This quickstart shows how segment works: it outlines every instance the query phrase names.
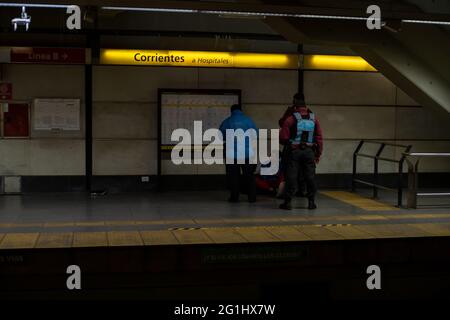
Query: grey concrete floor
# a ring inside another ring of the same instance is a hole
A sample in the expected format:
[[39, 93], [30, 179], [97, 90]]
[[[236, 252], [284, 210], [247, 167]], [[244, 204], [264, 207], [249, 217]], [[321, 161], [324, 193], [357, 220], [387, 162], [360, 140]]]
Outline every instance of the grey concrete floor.
[[[171, 227], [195, 227], [257, 225], [273, 225], [295, 223], [313, 224], [352, 223], [380, 223], [388, 221], [395, 223], [414, 223], [417, 218], [408, 217], [408, 214], [423, 215], [421, 222], [450, 222], [450, 205], [436, 208], [426, 207], [414, 210], [394, 208], [389, 211], [368, 211], [321, 194], [317, 196], [318, 210], [306, 210], [306, 198], [297, 198], [294, 202], [294, 211], [284, 211], [277, 208], [281, 200], [266, 196], [259, 196], [257, 203], [248, 203], [245, 196], [241, 195], [241, 202], [231, 204], [226, 201], [228, 194], [224, 191], [211, 191], [209, 192], [173, 192], [114, 194], [93, 198], [85, 194], [41, 194], [0, 196], [0, 232], [11, 229], [5, 224], [14, 224], [14, 232], [39, 230], [42, 224], [68, 223], [68, 225], [56, 228], [55, 231], [89, 228], [89, 230], [102, 229], [132, 229], [131, 223], [126, 222], [140, 221], [155, 222], [146, 224], [140, 228], [153, 229]], [[118, 221], [117, 226], [98, 226], [92, 225], [88, 227], [79, 226], [71, 227], [69, 223], [97, 222], [95, 221]], [[381, 201], [393, 204], [395, 200], [395, 194], [380, 194]], [[442, 204], [449, 203], [450, 199], [437, 200], [427, 199], [428, 203]], [[405, 219], [399, 219], [397, 215], [405, 215]], [[359, 194], [368, 194], [369, 191], [364, 191]], [[396, 220], [391, 221], [390, 216]]]
[[0, 222], [39, 222], [100, 220], [104, 219], [115, 220], [150, 219], [162, 220], [179, 219], [202, 219], [245, 218], [287, 215], [309, 215], [307, 216], [346, 213], [357, 213], [358, 209], [349, 205], [321, 195], [318, 196], [319, 210], [311, 211], [306, 209], [306, 199], [301, 198], [295, 199], [295, 210], [288, 212], [279, 210], [278, 205], [282, 201], [268, 196], [259, 196], [257, 203], [248, 203], [244, 194], [240, 202], [231, 204], [226, 201], [228, 196], [226, 192], [216, 191], [203, 192], [178, 192], [113, 194], [92, 198], [84, 194], [53, 194], [9, 195], [0, 197]]

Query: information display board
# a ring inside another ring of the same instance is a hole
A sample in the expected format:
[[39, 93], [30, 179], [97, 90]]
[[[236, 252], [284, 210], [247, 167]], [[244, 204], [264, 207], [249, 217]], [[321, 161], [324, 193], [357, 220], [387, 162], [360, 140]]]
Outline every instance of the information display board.
[[52, 130], [56, 129], [61, 130], [69, 130], [73, 131], [80, 130], [80, 99], [34, 99], [33, 126], [35, 130]]
[[159, 100], [160, 106], [161, 122], [160, 143], [163, 146], [171, 146], [177, 143], [171, 141], [171, 135], [174, 130], [180, 128], [188, 129], [193, 136], [194, 121], [202, 121], [202, 125], [203, 131], [212, 128], [219, 128], [222, 121], [230, 115], [230, 107], [234, 104], [240, 103], [240, 90], [161, 90]]

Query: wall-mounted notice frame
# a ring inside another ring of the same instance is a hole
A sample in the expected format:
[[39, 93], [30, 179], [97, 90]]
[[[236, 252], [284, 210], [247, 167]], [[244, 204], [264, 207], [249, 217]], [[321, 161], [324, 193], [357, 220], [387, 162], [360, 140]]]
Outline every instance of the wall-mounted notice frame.
[[6, 138], [25, 138], [29, 137], [29, 118], [29, 104], [25, 103], [1, 103], [2, 136]]
[[160, 131], [160, 141], [162, 146], [169, 146], [177, 144], [171, 141], [171, 135], [174, 130], [180, 128], [184, 128], [189, 130], [193, 135], [193, 129], [194, 121], [201, 120], [204, 130], [211, 128], [219, 128], [222, 121], [230, 115], [230, 107], [234, 104], [240, 103], [240, 90], [172, 90], [160, 90], [159, 98], [161, 130]]
[[178, 142], [171, 142], [171, 135], [174, 129], [183, 128], [190, 130], [193, 137], [193, 125], [195, 120], [201, 120], [203, 129], [218, 128], [223, 120], [230, 115], [230, 107], [235, 103], [241, 104], [241, 90], [211, 89], [158, 89], [158, 96], [158, 176], [161, 177], [161, 170], [162, 152], [169, 152], [169, 157], [172, 148]]
[[59, 130], [76, 131], [80, 130], [80, 99], [35, 99], [33, 105], [33, 126], [34, 130]]

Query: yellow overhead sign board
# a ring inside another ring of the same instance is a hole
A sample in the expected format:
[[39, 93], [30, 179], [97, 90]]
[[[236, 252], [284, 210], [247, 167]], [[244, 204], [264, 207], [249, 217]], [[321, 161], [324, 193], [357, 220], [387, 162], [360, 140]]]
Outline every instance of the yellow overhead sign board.
[[361, 57], [357, 56], [350, 56], [328, 55], [305, 55], [303, 59], [303, 64], [302, 68], [308, 70], [329, 70], [352, 71], [378, 71], [373, 67]]
[[156, 50], [141, 50], [119, 49], [102, 49], [100, 55], [100, 64], [127, 65], [156, 66], [176, 66], [193, 67], [256, 68], [279, 69], [299, 69], [299, 56], [294, 54], [243, 53], [233, 52], [192, 51]]
[[377, 71], [373, 67], [362, 58], [358, 56], [316, 55], [281, 54], [271, 53], [251, 53], [229, 52], [197, 51], [153, 50], [111, 49], [102, 49], [100, 53], [100, 64], [123, 65], [189, 67], [237, 68], [287, 69], [322, 70], [363, 71]]

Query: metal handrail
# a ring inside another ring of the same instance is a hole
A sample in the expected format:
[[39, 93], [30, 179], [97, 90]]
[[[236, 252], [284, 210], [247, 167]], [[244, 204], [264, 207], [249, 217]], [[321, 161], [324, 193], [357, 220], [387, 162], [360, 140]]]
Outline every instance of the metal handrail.
[[363, 153], [357, 153], [356, 155], [360, 157], [370, 158], [371, 159], [376, 159], [391, 162], [396, 162], [396, 163], [400, 160], [390, 158], [382, 157], [371, 155], [370, 155]]
[[450, 157], [450, 153], [444, 152], [446, 153], [428, 152], [415, 152], [411, 153], [403, 153], [407, 156], [427, 157], [432, 157], [430, 156], [437, 157], [441, 156], [444, 157]]
[[411, 146], [409, 145], [398, 144], [386, 142], [375, 140], [361, 140], [365, 143], [380, 144], [384, 144], [386, 146], [390, 146], [399, 147], [408, 148]]
[[[408, 167], [408, 183], [407, 204], [407, 208], [417, 208], [417, 196], [450, 196], [450, 192], [418, 192], [418, 169], [421, 157], [450, 157], [450, 153], [446, 152], [413, 152], [415, 153], [404, 152], [403, 155], [405, 156]], [[416, 161], [414, 163], [410, 157], [415, 157]]]
[[[398, 160], [381, 156], [386, 146], [390, 146], [404, 148], [404, 152], [409, 152], [413, 145], [407, 145], [391, 143], [373, 140], [361, 140], [358, 145], [353, 154], [352, 188], [352, 192], [356, 192], [356, 183], [372, 186], [373, 190], [373, 198], [378, 198], [378, 189], [382, 189], [392, 191], [397, 191], [397, 203], [398, 207], [402, 207], [403, 189], [403, 165], [406, 156], [402, 152], [402, 157]], [[398, 171], [397, 186], [394, 188], [381, 185], [379, 183], [378, 168], [379, 170], [379, 161], [382, 161], [398, 163]], [[374, 161], [373, 182], [357, 179], [357, 161], [358, 157], [363, 157], [373, 159]], [[365, 143], [378, 144], [380, 145], [375, 155], [371, 155], [366, 153], [360, 153], [361, 148]]]

